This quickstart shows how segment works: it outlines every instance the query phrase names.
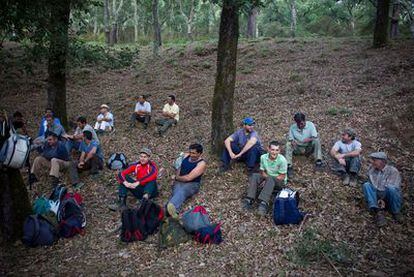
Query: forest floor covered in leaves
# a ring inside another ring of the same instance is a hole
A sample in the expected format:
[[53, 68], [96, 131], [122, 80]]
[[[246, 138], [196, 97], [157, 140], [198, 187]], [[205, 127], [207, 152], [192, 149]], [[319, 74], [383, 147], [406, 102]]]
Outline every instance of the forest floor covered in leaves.
[[[19, 242], [13, 246], [2, 247], [0, 258], [0, 274], [21, 275], [208, 275], [369, 275], [374, 276], [413, 275], [414, 247], [414, 189], [409, 180], [414, 173], [414, 103], [414, 42], [406, 40], [395, 42], [385, 48], [377, 50], [370, 47], [371, 40], [356, 38], [342, 39], [297, 39], [242, 41], [239, 45], [234, 121], [236, 126], [244, 116], [253, 116], [257, 123], [256, 127], [264, 143], [274, 139], [283, 141], [296, 111], [302, 111], [318, 128], [325, 156], [344, 127], [354, 127], [363, 146], [363, 164], [362, 180], [367, 169], [368, 153], [379, 150], [386, 151], [403, 176], [404, 216], [405, 222], [398, 226], [388, 214], [386, 227], [380, 229], [376, 227], [365, 207], [361, 187], [344, 187], [339, 179], [328, 171], [314, 173], [311, 159], [294, 159], [296, 175], [289, 185], [301, 193], [300, 209], [310, 214], [301, 226], [274, 226], [270, 215], [262, 218], [253, 213], [242, 210], [240, 201], [247, 188], [247, 176], [242, 166], [237, 166], [224, 175], [217, 175], [218, 160], [206, 153], [209, 166], [199, 195], [186, 203], [185, 209], [198, 203], [206, 206], [214, 220], [222, 223], [224, 242], [220, 245], [202, 245], [191, 241], [174, 248], [158, 251], [157, 236], [149, 237], [146, 242], [121, 243], [115, 230], [120, 224], [120, 214], [108, 210], [107, 206], [116, 196], [117, 188], [113, 172], [106, 169], [97, 181], [84, 176], [85, 185], [82, 190], [86, 206], [87, 222], [86, 235], [60, 241], [52, 247], [28, 249]], [[70, 68], [67, 85], [69, 117], [85, 115], [91, 123], [94, 119], [101, 103], [108, 103], [115, 116], [116, 133], [103, 139], [105, 157], [116, 151], [123, 151], [130, 160], [137, 159], [139, 149], [144, 146], [152, 148], [154, 160], [172, 174], [171, 164], [180, 151], [184, 151], [191, 142], [200, 141], [209, 149], [210, 140], [211, 110], [217, 54], [216, 45], [196, 43], [185, 46], [177, 46], [164, 49], [159, 60], [152, 59], [149, 49], [143, 49], [132, 67], [120, 70], [103, 70], [97, 67]], [[26, 75], [17, 68], [2, 68], [1, 80], [2, 86], [0, 107], [9, 111], [20, 110], [27, 117], [30, 131], [34, 135], [46, 104], [46, 72], [43, 66], [36, 67], [33, 75]], [[177, 94], [177, 103], [180, 107], [180, 122], [162, 138], [156, 137], [154, 120], [160, 112], [167, 94]], [[153, 119], [147, 131], [140, 127], [129, 130], [129, 118], [139, 94], [148, 94], [153, 108]], [[161, 192], [158, 202], [164, 204], [172, 191], [167, 177], [160, 179]], [[34, 188], [39, 193], [49, 193], [50, 187], [46, 184]]]

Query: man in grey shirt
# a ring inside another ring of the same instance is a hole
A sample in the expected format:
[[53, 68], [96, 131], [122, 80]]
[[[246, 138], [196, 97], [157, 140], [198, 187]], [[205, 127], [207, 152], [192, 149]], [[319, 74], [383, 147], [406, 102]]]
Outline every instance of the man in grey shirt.
[[354, 130], [350, 128], [343, 130], [341, 140], [337, 141], [332, 148], [330, 152], [331, 156], [335, 159], [335, 163], [333, 170], [337, 172], [342, 176], [343, 184], [348, 185], [355, 186], [357, 183], [357, 177], [361, 167], [361, 163], [360, 156], [362, 150], [361, 143], [356, 139], [356, 135]]
[[392, 214], [394, 219], [400, 223], [402, 222], [401, 209], [402, 204], [401, 183], [401, 177], [399, 171], [394, 167], [387, 164], [387, 155], [383, 152], [376, 152], [369, 155], [372, 160], [368, 173], [369, 180], [363, 184], [363, 191], [368, 207], [373, 214], [377, 224], [380, 228], [386, 224], [385, 218], [381, 210], [387, 207]]
[[73, 135], [70, 135], [66, 134], [62, 136], [69, 140], [66, 142], [66, 146], [69, 154], [74, 148], [76, 151], [80, 151], [79, 148], [81, 143], [83, 139], [83, 132], [86, 131], [90, 131], [92, 134], [92, 140], [96, 141], [99, 145], [99, 139], [95, 131], [91, 125], [87, 124], [87, 121], [85, 117], [81, 116], [77, 118], [77, 127]]

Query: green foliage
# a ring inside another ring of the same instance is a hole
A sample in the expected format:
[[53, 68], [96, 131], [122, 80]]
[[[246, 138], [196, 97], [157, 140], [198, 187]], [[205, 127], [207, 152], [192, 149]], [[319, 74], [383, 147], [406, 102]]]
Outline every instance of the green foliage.
[[139, 51], [137, 48], [129, 47], [122, 47], [120, 48], [103, 46], [98, 44], [88, 43], [83, 42], [79, 40], [75, 40], [70, 43], [69, 48], [69, 53], [68, 60], [70, 65], [75, 67], [88, 65], [89, 66], [101, 66], [106, 69], [118, 69], [130, 66], [137, 57], [138, 57]]
[[353, 257], [352, 253], [345, 243], [333, 243], [332, 241], [322, 238], [322, 237], [317, 230], [311, 228], [304, 231], [302, 235], [296, 242], [291, 250], [287, 252], [287, 258], [294, 263], [300, 266], [307, 266], [312, 263], [316, 262], [319, 263], [328, 259], [332, 262], [346, 264], [352, 263]]

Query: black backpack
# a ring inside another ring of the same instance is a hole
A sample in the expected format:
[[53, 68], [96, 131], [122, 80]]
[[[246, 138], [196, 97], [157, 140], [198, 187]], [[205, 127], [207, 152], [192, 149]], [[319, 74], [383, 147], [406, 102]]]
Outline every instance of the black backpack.
[[120, 239], [125, 242], [140, 241], [145, 240], [148, 236], [153, 234], [157, 232], [161, 222], [164, 217], [164, 213], [162, 208], [151, 200], [143, 199], [139, 208], [130, 209], [126, 209], [122, 211], [121, 218], [122, 223]]
[[107, 162], [107, 167], [112, 170], [118, 170], [125, 169], [128, 165], [126, 156], [122, 153], [113, 153], [110, 157]]
[[58, 225], [59, 236], [67, 238], [72, 237], [78, 234], [85, 235], [86, 217], [83, 210], [82, 201], [80, 194], [76, 193], [67, 193], [60, 203], [57, 215], [59, 226]]
[[55, 243], [58, 239], [58, 235], [56, 230], [54, 226], [47, 219], [40, 215], [31, 215], [26, 218], [24, 223], [23, 230], [23, 236], [22, 241], [25, 245], [30, 247], [43, 246], [49, 246]]

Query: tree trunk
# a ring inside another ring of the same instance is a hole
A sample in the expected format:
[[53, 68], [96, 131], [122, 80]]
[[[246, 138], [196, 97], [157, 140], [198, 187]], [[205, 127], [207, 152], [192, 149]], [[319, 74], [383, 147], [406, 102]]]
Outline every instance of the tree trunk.
[[249, 11], [248, 16], [247, 29], [247, 33], [246, 33], [248, 38], [255, 38], [256, 36], [256, 25], [257, 11], [257, 7], [252, 7]]
[[212, 152], [219, 156], [223, 149], [223, 143], [225, 139], [233, 130], [233, 111], [234, 93], [236, 77], [237, 48], [239, 33], [239, 8], [234, 0], [224, 0], [222, 9], [219, 34], [219, 39], [217, 55], [217, 70], [212, 107], [212, 129], [211, 133], [212, 143]]
[[132, 0], [132, 4], [134, 8], [134, 42], [138, 42], [138, 26], [139, 22], [138, 17], [138, 7], [137, 0]]
[[110, 22], [109, 5], [109, 0], [104, 0], [104, 24], [105, 40], [107, 45], [111, 44], [110, 43], [111, 36], [110, 31], [110, 27], [109, 20]]
[[388, 34], [389, 8], [390, 4], [390, 0], [377, 0], [377, 8], [376, 21], [374, 35], [373, 46], [376, 48], [382, 47], [386, 45], [387, 43]]
[[26, 217], [32, 213], [31, 206], [26, 188], [19, 170], [17, 169], [3, 168], [5, 169], [0, 169], [0, 226], [2, 237], [4, 241], [10, 243], [22, 238], [23, 224]]
[[98, 9], [96, 6], [94, 9], [94, 21], [93, 34], [95, 38], [97, 36], [99, 32], [98, 21]]
[[48, 73], [48, 86], [47, 90], [48, 98], [48, 107], [52, 107], [56, 116], [61, 120], [63, 126], [67, 127], [66, 95], [66, 58], [68, 50], [68, 33], [70, 9], [71, 0], [56, 0], [53, 2], [53, 8], [51, 12], [50, 29], [50, 43], [49, 50]]
[[161, 38], [161, 29], [159, 24], [158, 13], [158, 0], [152, 0], [152, 7], [153, 27], [153, 33], [154, 37], [153, 44], [153, 54], [154, 56], [158, 56], [159, 54], [159, 47], [160, 47], [162, 43]]
[[394, 0], [392, 12], [391, 24], [390, 37], [392, 39], [397, 38], [399, 34], [399, 26], [400, 8], [400, 1], [398, 0]]
[[290, 4], [291, 20], [290, 31], [291, 29], [291, 37], [295, 37], [296, 35], [297, 17], [296, 1], [294, 0], [290, 0]]

